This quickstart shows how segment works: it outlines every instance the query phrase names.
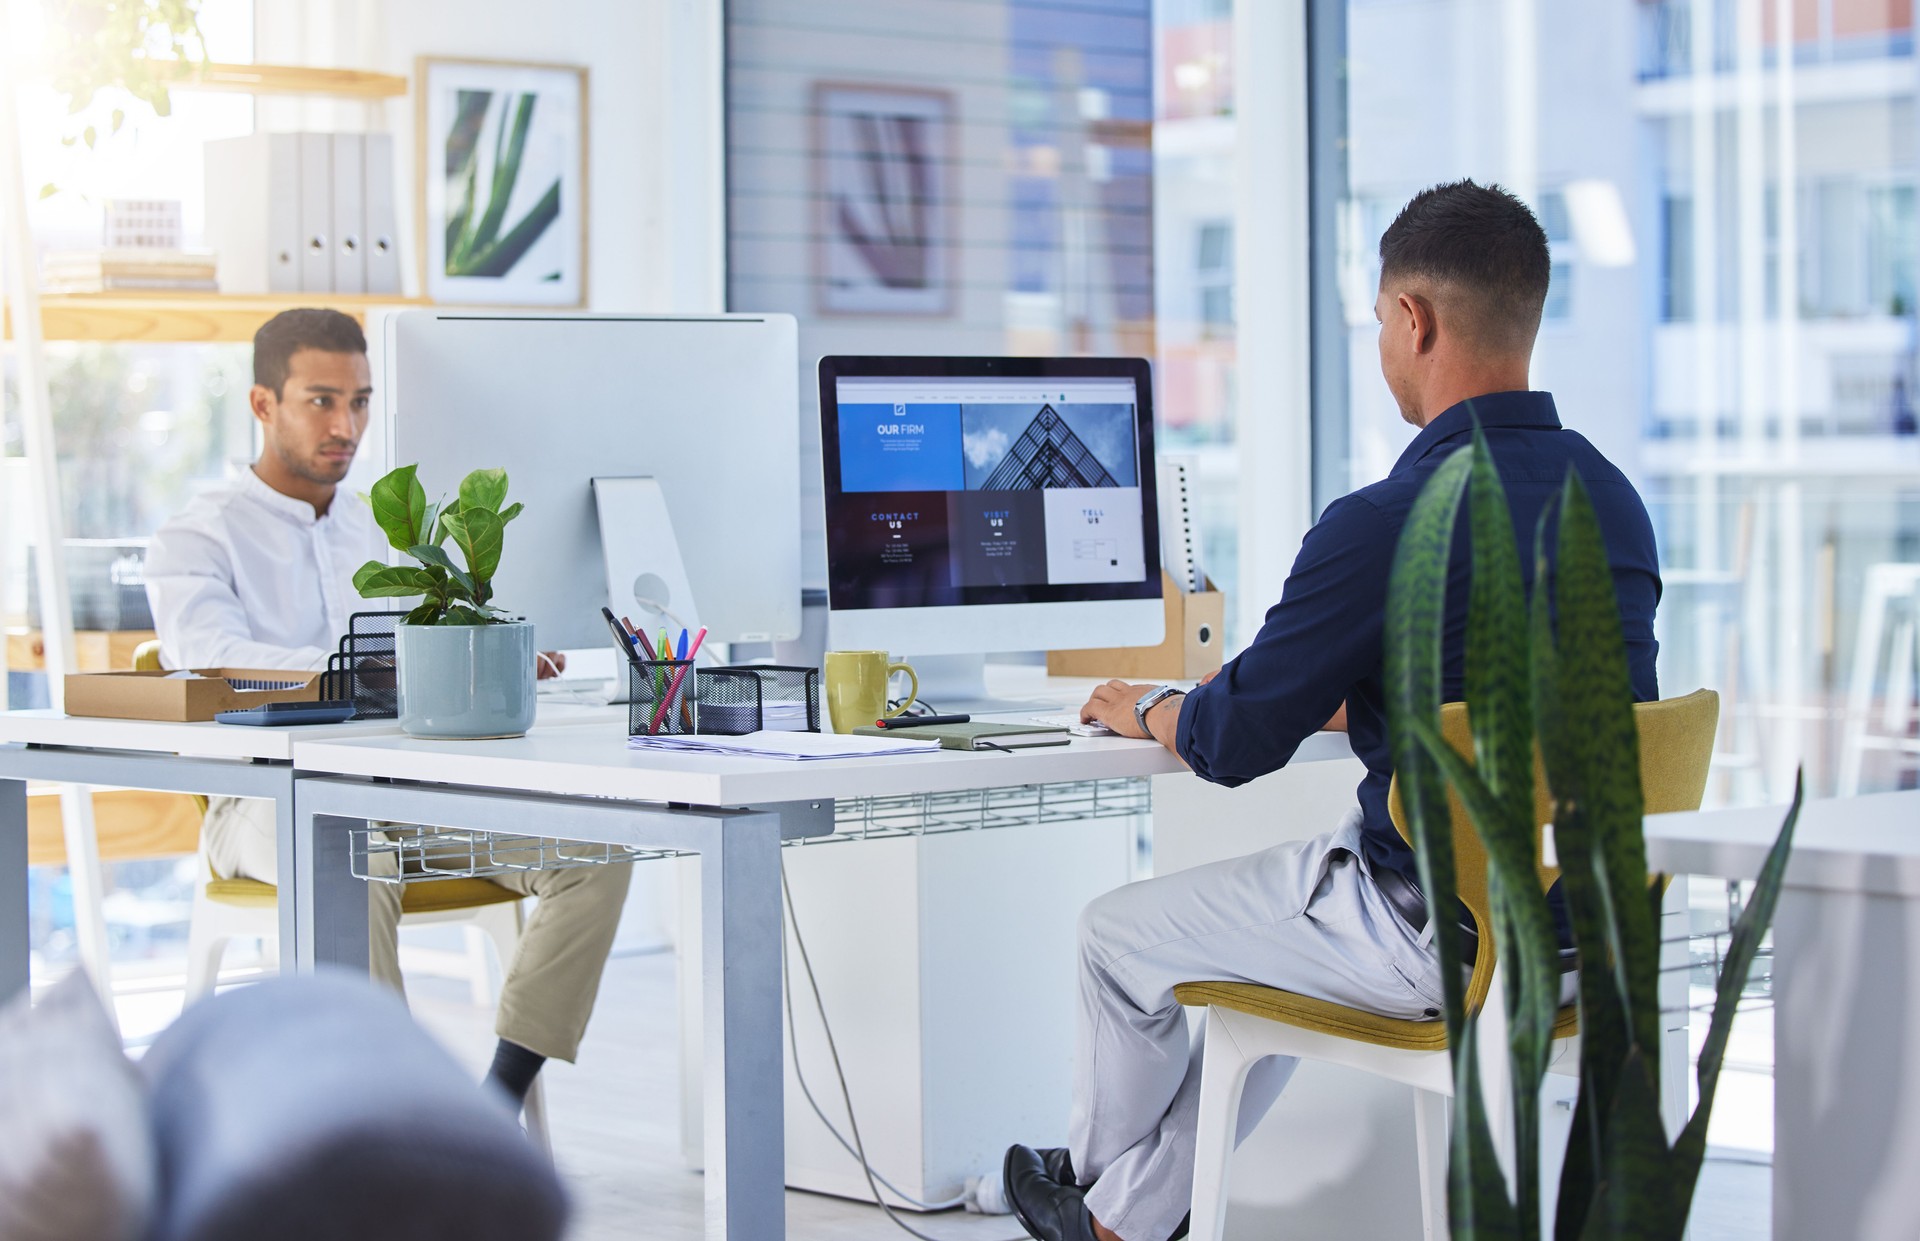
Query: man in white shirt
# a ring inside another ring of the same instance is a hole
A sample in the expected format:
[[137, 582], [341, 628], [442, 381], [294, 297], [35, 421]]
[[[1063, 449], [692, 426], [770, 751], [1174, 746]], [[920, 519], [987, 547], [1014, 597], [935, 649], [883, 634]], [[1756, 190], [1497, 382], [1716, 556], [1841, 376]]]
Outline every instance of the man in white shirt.
[[[340, 487], [367, 426], [371, 384], [364, 336], [355, 320], [332, 310], [301, 309], [280, 313], [256, 333], [250, 408], [261, 427], [263, 449], [256, 463], [232, 482], [198, 496], [152, 539], [146, 561], [147, 588], [166, 666], [322, 669], [362, 604], [350, 578], [368, 559], [384, 559], [385, 541], [364, 501]], [[573, 1061], [593, 1004], [630, 880], [627, 866], [589, 866], [500, 877], [494, 882], [539, 899], [504, 983], [496, 1025], [499, 1043], [490, 1077], [520, 1101], [547, 1057]], [[209, 863], [220, 876], [278, 881], [273, 807], [258, 800], [215, 798], [201, 830]], [[370, 972], [397, 990], [403, 990], [395, 942], [402, 901], [399, 885], [369, 882]]]

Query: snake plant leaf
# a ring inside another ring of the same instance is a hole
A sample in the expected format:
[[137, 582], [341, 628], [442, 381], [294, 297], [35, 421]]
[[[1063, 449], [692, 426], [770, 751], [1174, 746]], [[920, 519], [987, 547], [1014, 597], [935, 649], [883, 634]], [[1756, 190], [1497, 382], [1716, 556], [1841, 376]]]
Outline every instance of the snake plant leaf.
[[1780, 831], [1759, 874], [1751, 898], [1734, 928], [1718, 982], [1714, 1006], [1698, 1061], [1697, 1076], [1699, 1100], [1693, 1114], [1675, 1144], [1677, 1208], [1683, 1218], [1689, 1209], [1706, 1147], [1708, 1123], [1737, 1006], [1763, 938], [1772, 921], [1803, 801], [1804, 773], [1797, 775], [1793, 799]]
[[1567, 738], [1574, 762], [1564, 776], [1573, 782], [1561, 793], [1561, 779], [1549, 776], [1556, 793], [1575, 801], [1590, 825], [1599, 895], [1610, 913], [1608, 943], [1633, 1040], [1658, 1075], [1659, 1022], [1657, 988], [1659, 941], [1657, 924], [1643, 895], [1648, 881], [1643, 830], [1644, 804], [1639, 775], [1639, 747], [1633, 713], [1633, 693], [1609, 563], [1599, 523], [1584, 483], [1570, 470], [1561, 505], [1559, 526], [1557, 672], [1562, 709], [1580, 724]]
[[497, 514], [488, 509], [463, 506], [460, 511], [445, 519], [452, 537], [464, 556], [468, 573], [473, 583], [473, 602], [483, 604], [491, 598], [491, 580], [497, 570], [503, 546], [503, 526]]
[[[1457, 513], [1471, 466], [1471, 457], [1461, 450], [1442, 463], [1416, 499], [1397, 546], [1389, 578], [1383, 650], [1391, 749], [1421, 880], [1435, 932], [1436, 951], [1442, 961], [1461, 961], [1465, 951], [1456, 917], [1457, 897], [1448, 803], [1441, 773], [1418, 739], [1412, 720], [1431, 721], [1438, 717], [1441, 687], [1441, 645], [1448, 563]], [[1464, 985], [1456, 970], [1440, 970], [1449, 1040], [1457, 1067], [1465, 1022]]]
[[353, 574], [353, 584], [363, 598], [406, 597], [433, 594], [436, 583], [432, 575], [425, 569], [412, 566], [389, 566], [376, 561], [369, 561]]
[[506, 471], [502, 468], [474, 470], [460, 483], [459, 494], [462, 510], [478, 508], [498, 513], [508, 491], [508, 479]]
[[1517, 1241], [1525, 1235], [1506, 1181], [1494, 1149], [1479, 1073], [1477, 1022], [1467, 1022], [1453, 1050], [1456, 1096], [1452, 1116], [1448, 1178], [1448, 1214], [1451, 1241]]
[[1660, 1110], [1656, 1067], [1635, 1047], [1621, 1066], [1618, 1091], [1605, 1124], [1605, 1179], [1598, 1187], [1597, 1198], [1587, 1220], [1583, 1237], [1613, 1241], [1626, 1238], [1649, 1241], [1680, 1241], [1685, 1229], [1685, 1215], [1676, 1213], [1671, 1152], [1668, 1148]]
[[1468, 810], [1487, 853], [1490, 906], [1501, 951], [1508, 1018], [1519, 1218], [1525, 1236], [1537, 1236], [1539, 1216], [1539, 1088], [1550, 1059], [1559, 988], [1554, 923], [1539, 882], [1539, 827], [1534, 821], [1534, 727], [1529, 669], [1527, 606], [1512, 518], [1490, 448], [1475, 420], [1468, 510], [1472, 568], [1465, 652], [1465, 686], [1477, 773], [1489, 797], [1486, 805]]
[[402, 551], [424, 541], [422, 527], [426, 506], [425, 492], [416, 477], [417, 466], [409, 465], [393, 470], [376, 482], [369, 492], [368, 499], [376, 521], [386, 535], [391, 546]]
[[438, 567], [463, 589], [466, 597], [471, 598], [474, 591], [474, 582], [467, 572], [454, 564], [451, 558], [443, 548], [432, 544], [420, 544], [408, 549], [408, 554], [428, 565]]

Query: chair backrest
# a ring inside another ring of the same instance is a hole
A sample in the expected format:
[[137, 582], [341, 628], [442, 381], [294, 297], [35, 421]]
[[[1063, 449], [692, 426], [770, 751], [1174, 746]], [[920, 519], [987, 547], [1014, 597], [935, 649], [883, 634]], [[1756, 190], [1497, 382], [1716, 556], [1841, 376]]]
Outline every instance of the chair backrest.
[[[1719, 715], [1719, 695], [1705, 688], [1681, 697], [1635, 705], [1645, 812], [1649, 814], [1698, 809], [1703, 798]], [[1496, 953], [1493, 939], [1485, 851], [1459, 796], [1449, 787], [1448, 795], [1458, 894], [1480, 927], [1479, 946], [1466, 998], [1469, 1011], [1476, 1011], [1487, 994]], [[1466, 703], [1447, 703], [1441, 707], [1441, 731], [1448, 744], [1471, 762], [1474, 756]], [[1536, 746], [1534, 779], [1535, 823], [1543, 827], [1551, 818], [1551, 800], [1540, 755]], [[1397, 831], [1412, 842], [1397, 777], [1390, 788], [1389, 812]], [[1558, 879], [1559, 870], [1542, 865], [1538, 868], [1543, 890]]]
[[161, 646], [160, 640], [152, 639], [141, 643], [135, 647], [132, 656], [132, 667], [134, 671], [162, 671]]

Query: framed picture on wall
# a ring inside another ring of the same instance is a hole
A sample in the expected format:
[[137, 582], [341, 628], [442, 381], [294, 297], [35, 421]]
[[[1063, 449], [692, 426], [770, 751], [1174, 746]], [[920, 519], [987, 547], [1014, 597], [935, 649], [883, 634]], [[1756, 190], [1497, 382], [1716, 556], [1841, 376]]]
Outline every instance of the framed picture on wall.
[[576, 307], [585, 305], [588, 231], [586, 214], [587, 72], [584, 67], [424, 57], [416, 63], [417, 210], [423, 267], [421, 288], [432, 301], [472, 305]]
[[819, 82], [812, 91], [815, 224], [814, 277], [817, 309], [823, 313], [870, 315], [945, 315], [953, 311], [952, 156], [956, 122], [954, 96], [949, 92], [896, 86]]

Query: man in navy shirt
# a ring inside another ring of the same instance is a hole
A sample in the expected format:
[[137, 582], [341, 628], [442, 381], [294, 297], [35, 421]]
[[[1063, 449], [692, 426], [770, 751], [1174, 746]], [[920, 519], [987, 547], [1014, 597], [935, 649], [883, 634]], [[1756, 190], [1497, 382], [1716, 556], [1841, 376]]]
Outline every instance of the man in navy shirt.
[[[1609, 555], [1637, 698], [1656, 699], [1654, 617], [1661, 586], [1651, 524], [1633, 485], [1580, 434], [1562, 427], [1552, 396], [1528, 389], [1529, 363], [1550, 279], [1547, 238], [1526, 205], [1503, 190], [1463, 181], [1422, 191], [1381, 237], [1380, 366], [1405, 420], [1421, 429], [1385, 479], [1333, 503], [1306, 536], [1282, 594], [1250, 647], [1192, 692], [1113, 681], [1099, 688], [1080, 713], [1125, 735], [1158, 739], [1204, 779], [1233, 787], [1283, 767], [1310, 733], [1344, 728], [1366, 769], [1355, 807], [1333, 833], [1128, 886], [1096, 900], [1081, 917], [1080, 1043], [1068, 1149], [1011, 1148], [1004, 1165], [1007, 1197], [1032, 1236], [1050, 1241], [1157, 1241], [1183, 1234], [1190, 1193], [1200, 1072], [1198, 1050], [1171, 989], [1182, 981], [1216, 979], [1267, 985], [1402, 1019], [1437, 1019], [1443, 1002], [1413, 855], [1388, 820], [1389, 759], [1382, 639], [1390, 562], [1415, 497], [1446, 458], [1468, 444], [1477, 417], [1506, 490], [1530, 591], [1534, 525], [1573, 469], [1592, 493]], [[1462, 698], [1467, 571], [1463, 521], [1447, 596], [1443, 695]], [[1258, 1063], [1249, 1075], [1238, 1123], [1243, 1138], [1277, 1097], [1297, 1061], [1279, 1056]]]

